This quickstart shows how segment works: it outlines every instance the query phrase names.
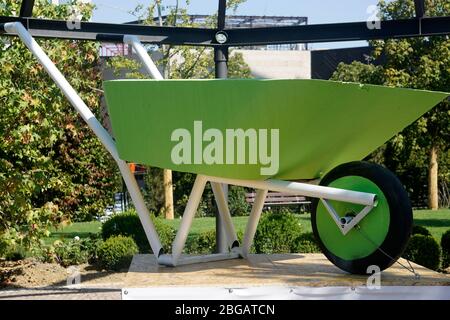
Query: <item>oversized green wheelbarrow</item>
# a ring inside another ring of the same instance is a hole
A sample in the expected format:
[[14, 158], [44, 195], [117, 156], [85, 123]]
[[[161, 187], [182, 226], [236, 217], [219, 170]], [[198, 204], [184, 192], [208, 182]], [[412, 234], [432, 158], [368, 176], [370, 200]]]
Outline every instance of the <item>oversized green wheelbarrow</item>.
[[[376, 265], [383, 269], [389, 267], [402, 253], [411, 233], [412, 211], [408, 196], [401, 183], [392, 173], [379, 165], [359, 161], [445, 98], [447, 94], [443, 93], [317, 80], [116, 80], [104, 82], [105, 94], [120, 157], [124, 160], [206, 176], [208, 181], [298, 193], [322, 200], [313, 202], [312, 223], [314, 233], [325, 255], [337, 266], [352, 273], [367, 273], [367, 266]], [[294, 184], [287, 181], [309, 181], [315, 183], [319, 178], [321, 186], [333, 187], [333, 190], [304, 188], [303, 184]], [[344, 197], [332, 197], [326, 192], [343, 192]], [[359, 191], [365, 194], [344, 195], [345, 190]], [[286, 182], [282, 187], [274, 186], [278, 182]], [[231, 239], [236, 240], [235, 235], [230, 232]]]
[[[411, 232], [412, 212], [408, 197], [400, 181], [384, 167], [359, 161], [449, 95], [445, 93], [313, 80], [133, 80], [107, 81], [104, 85], [115, 141], [20, 22], [4, 23], [6, 33], [17, 34], [42, 65], [116, 161], [132, 198], [153, 252], [160, 264], [175, 266], [181, 264], [219, 260], [247, 256], [252, 242], [268, 191], [290, 192], [314, 198], [311, 218], [314, 233], [325, 255], [338, 267], [349, 272], [364, 274], [374, 265], [382, 270], [393, 264], [404, 250]], [[164, 252], [136, 181], [126, 161], [198, 174], [195, 182], [170, 254]], [[211, 184], [224, 226], [229, 252], [203, 256], [182, 256], [182, 251], [206, 182]], [[234, 184], [257, 189], [257, 194], [249, 218], [242, 244], [238, 243], [222, 184]], [[163, 79], [136, 36], [124, 36], [124, 41], [132, 46], [153, 78]]]

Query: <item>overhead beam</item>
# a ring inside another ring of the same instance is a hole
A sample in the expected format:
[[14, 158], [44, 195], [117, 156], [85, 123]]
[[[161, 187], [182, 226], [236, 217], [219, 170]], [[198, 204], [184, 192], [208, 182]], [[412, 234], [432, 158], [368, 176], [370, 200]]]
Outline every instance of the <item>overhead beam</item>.
[[215, 33], [215, 29], [174, 27], [166, 27], [124, 24], [97, 23], [89, 22], [80, 22], [80, 29], [70, 29], [66, 21], [29, 18], [12, 17], [0, 16], [0, 23], [12, 22], [17, 21], [22, 23], [29, 31], [33, 36], [43, 38], [57, 38], [66, 39], [122, 42], [123, 35], [128, 34], [138, 36], [142, 42], [149, 43], [183, 45], [199, 45], [204, 46], [210, 45]]
[[393, 38], [403, 38], [423, 36], [450, 35], [450, 17], [435, 17], [431, 18], [396, 20], [381, 21], [381, 29], [369, 29], [366, 22], [340, 23], [296, 26], [240, 29], [225, 29], [229, 37], [228, 46], [248, 46], [278, 44], [332, 42], [369, 40]]
[[[341, 23], [278, 27], [238, 29], [225, 29], [228, 36], [227, 46], [246, 46], [297, 43], [308, 43], [327, 42], [350, 41], [427, 36], [450, 35], [450, 16], [448, 17], [427, 17], [420, 19], [413, 19], [381, 21], [381, 29], [369, 29], [366, 22]], [[214, 40], [216, 29], [170, 27], [163, 27], [123, 24], [112, 24], [85, 22], [81, 22], [81, 28], [77, 30], [69, 30], [66, 21], [0, 16], [0, 23], [18, 21], [28, 28], [31, 34], [36, 37], [121, 42], [124, 34], [138, 35], [142, 42], [160, 44], [207, 46], [221, 46]]]
[[34, 5], [35, 0], [22, 0], [19, 16], [22, 17], [31, 17]]
[[414, 0], [415, 10], [415, 14], [416, 18], [423, 18], [425, 14], [425, 0]]

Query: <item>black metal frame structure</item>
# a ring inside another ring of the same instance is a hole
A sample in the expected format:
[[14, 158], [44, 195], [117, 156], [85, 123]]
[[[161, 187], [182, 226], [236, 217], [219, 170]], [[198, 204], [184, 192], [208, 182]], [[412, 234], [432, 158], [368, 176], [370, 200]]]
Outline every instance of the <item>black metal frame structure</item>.
[[[35, 37], [121, 42], [124, 34], [131, 34], [139, 36], [141, 41], [145, 43], [221, 47], [246, 46], [281, 44], [327, 42], [366, 40], [428, 36], [450, 35], [450, 16], [442, 17], [424, 17], [425, 9], [424, 0], [415, 0], [415, 7], [416, 17], [409, 19], [381, 21], [381, 29], [369, 29], [366, 22], [339, 23], [291, 26], [251, 28], [225, 28], [225, 12], [226, 0], [219, 0], [218, 25], [217, 29], [198, 28], [146, 26], [135, 24], [124, 24], [81, 22], [81, 29], [69, 30], [65, 21], [31, 18], [34, 0], [23, 0], [19, 17], [0, 16], [0, 23], [17, 21], [22, 23], [30, 32]], [[218, 43], [215, 36], [220, 30], [228, 35], [226, 43]]]
[[[226, 8], [226, 0], [219, 0], [217, 29], [173, 27], [146, 26], [142, 25], [81, 22], [80, 29], [69, 30], [66, 21], [62, 21], [32, 18], [34, 0], [22, 0], [19, 17], [0, 16], [0, 36], [3, 32], [3, 24], [7, 22], [21, 22], [34, 37], [117, 42], [123, 42], [123, 35], [137, 35], [143, 43], [203, 46], [209, 46], [214, 48], [215, 74], [217, 78], [227, 78], [228, 48], [235, 46], [247, 46], [304, 43], [348, 41], [446, 35], [450, 35], [450, 16], [440, 17], [425, 17], [425, 5], [424, 0], [414, 0], [416, 16], [410, 19], [381, 21], [381, 29], [372, 29], [368, 28], [367, 22], [339, 23], [274, 27], [248, 28], [226, 28], [225, 24]], [[225, 247], [222, 229], [219, 216], [217, 218], [217, 252], [223, 252]], [[219, 43], [218, 33], [222, 36]]]

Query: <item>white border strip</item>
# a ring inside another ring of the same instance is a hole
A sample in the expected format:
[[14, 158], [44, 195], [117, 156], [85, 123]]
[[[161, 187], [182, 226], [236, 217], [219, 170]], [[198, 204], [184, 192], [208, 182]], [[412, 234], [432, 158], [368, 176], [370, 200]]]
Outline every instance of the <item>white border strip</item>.
[[365, 286], [349, 287], [314, 287], [298, 286], [294, 287], [284, 286], [262, 286], [241, 288], [223, 287], [160, 286], [162, 287], [142, 288], [126, 288], [122, 289], [122, 299], [125, 300], [450, 300], [450, 286], [384, 286], [378, 289], [374, 288], [371, 289]]

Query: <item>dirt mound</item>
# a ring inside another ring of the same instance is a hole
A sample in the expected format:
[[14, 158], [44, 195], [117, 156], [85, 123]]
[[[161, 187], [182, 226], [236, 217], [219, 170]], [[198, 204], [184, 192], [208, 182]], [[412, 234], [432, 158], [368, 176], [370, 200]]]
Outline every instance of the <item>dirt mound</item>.
[[105, 285], [120, 286], [126, 273], [110, 272], [104, 270], [100, 270], [94, 266], [87, 264], [65, 268], [58, 264], [54, 263], [44, 263], [32, 258], [16, 261], [0, 261], [0, 288], [11, 287], [31, 288], [53, 286], [65, 286], [69, 284], [96, 285]]

